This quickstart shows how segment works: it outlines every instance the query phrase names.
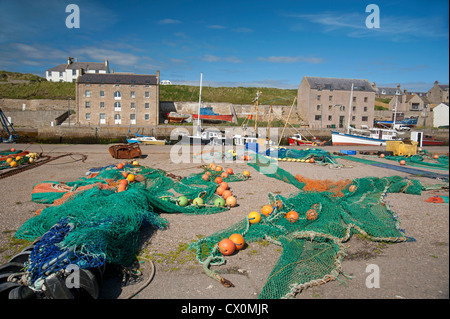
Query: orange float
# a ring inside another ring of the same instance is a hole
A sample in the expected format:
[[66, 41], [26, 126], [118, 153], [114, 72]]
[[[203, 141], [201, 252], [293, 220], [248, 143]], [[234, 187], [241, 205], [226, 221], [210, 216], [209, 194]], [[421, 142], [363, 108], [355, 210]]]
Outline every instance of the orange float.
[[215, 183], [218, 184], [222, 183], [222, 181], [223, 181], [221, 177], [216, 177], [215, 179]]
[[242, 235], [235, 233], [228, 238], [235, 244], [235, 248], [236, 250], [240, 250], [244, 247], [245, 241]]
[[228, 185], [227, 182], [221, 182], [220, 185], [220, 187], [223, 187], [226, 191], [228, 189]]
[[126, 190], [127, 186], [124, 184], [119, 184], [117, 188], [117, 192], [121, 192]]
[[205, 174], [202, 175], [202, 180], [207, 181], [209, 181], [210, 175], [205, 173]]
[[401, 160], [400, 163], [400, 165], [405, 165], [406, 163], [406, 161], [405, 160]]
[[221, 174], [222, 179], [223, 178], [228, 178], [228, 173], [224, 172]]
[[237, 199], [233, 196], [230, 196], [226, 198], [226, 205], [230, 207], [235, 207], [237, 203]]
[[121, 163], [116, 166], [118, 170], [119, 169], [123, 169], [124, 165]]
[[317, 211], [314, 209], [309, 209], [306, 213], [306, 218], [311, 221], [312, 221], [317, 219], [318, 215]]
[[218, 245], [219, 251], [224, 255], [230, 255], [234, 253], [236, 247], [234, 242], [228, 238], [225, 238], [221, 240]]
[[247, 170], [246, 169], [243, 173], [244, 176], [249, 177], [250, 176], [250, 172]]
[[222, 195], [225, 200], [229, 197], [233, 195], [232, 194], [230, 190], [225, 190]]
[[292, 223], [295, 223], [299, 218], [299, 216], [297, 212], [293, 211], [289, 211], [285, 216], [288, 221]]
[[231, 168], [227, 168], [226, 173], [228, 173], [228, 175], [232, 175], [233, 174], [233, 170]]
[[217, 194], [221, 196], [222, 196], [225, 190], [223, 187], [218, 187], [216, 190]]
[[223, 170], [224, 169], [220, 166], [216, 166], [215, 170], [218, 172]]
[[350, 185], [349, 190], [350, 192], [354, 192], [356, 189], [356, 185]]
[[264, 216], [269, 216], [273, 211], [274, 208], [270, 205], [266, 205], [262, 207], [262, 214], [266, 215]]

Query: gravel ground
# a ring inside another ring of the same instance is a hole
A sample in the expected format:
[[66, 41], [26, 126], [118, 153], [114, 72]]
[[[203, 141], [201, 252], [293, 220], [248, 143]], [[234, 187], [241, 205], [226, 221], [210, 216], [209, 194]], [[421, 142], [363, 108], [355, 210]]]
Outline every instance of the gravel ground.
[[[195, 259], [195, 253], [186, 249], [188, 243], [230, 226], [243, 219], [250, 211], [257, 210], [268, 202], [267, 196], [269, 192], [286, 196], [298, 190], [293, 186], [258, 173], [244, 163], [236, 162], [224, 165], [239, 173], [248, 168], [253, 175], [248, 181], [231, 183], [230, 187], [238, 199], [238, 206], [226, 212], [205, 216], [193, 216], [173, 214], [161, 214], [170, 222], [167, 230], [143, 229], [141, 239], [142, 245], [140, 258], [143, 280], [138, 284], [121, 287], [117, 278], [111, 275], [102, 287], [101, 298], [124, 298], [134, 292], [150, 272], [151, 259], [156, 269], [151, 283], [134, 298], [141, 299], [256, 299], [281, 252], [281, 248], [268, 242], [253, 243], [237, 254], [227, 257], [225, 265], [212, 268], [235, 284], [235, 288], [225, 288], [204, 274], [202, 267]], [[392, 210], [397, 213], [407, 236], [413, 237], [417, 241], [393, 244], [376, 243], [354, 236], [346, 243], [347, 256], [343, 261], [344, 273], [352, 275], [352, 279], [346, 280], [346, 284], [336, 281], [308, 289], [297, 295], [296, 299], [445, 299], [449, 298], [449, 204], [437, 204], [424, 202], [427, 198], [439, 194], [448, 196], [448, 190], [424, 191], [422, 195], [388, 194], [387, 199]], [[27, 244], [13, 239], [14, 232], [39, 209], [45, 206], [31, 201], [31, 191], [34, 184], [47, 180], [66, 182], [72, 181], [84, 175], [90, 168], [116, 164], [123, 160], [112, 159], [108, 151], [108, 145], [60, 145], [16, 144], [14, 148], [56, 156], [69, 153], [73, 154], [32, 169], [0, 180], [0, 263], [4, 263]], [[379, 177], [397, 175], [418, 179], [424, 184], [438, 184], [438, 180], [415, 176], [389, 169], [376, 167], [339, 158], [338, 162], [345, 166], [339, 169], [307, 163], [280, 162], [279, 166], [294, 175], [299, 174], [307, 178], [336, 180], [375, 176]], [[138, 161], [143, 165], [163, 169], [174, 174], [184, 176], [199, 172], [201, 163], [173, 163], [170, 159], [171, 146], [154, 146], [144, 145], [140, 147], [146, 157]], [[368, 288], [365, 281], [371, 273], [367, 265], [378, 265], [380, 277], [380, 288]], [[433, 153], [448, 154], [450, 149], [446, 147], [423, 147]], [[383, 150], [379, 147], [347, 147], [346, 149]], [[323, 149], [332, 152], [337, 152], [344, 148], [328, 146]], [[370, 157], [370, 159], [394, 163], [386, 160]], [[449, 174], [444, 171], [433, 171], [438, 173]], [[82, 162], [82, 154], [88, 157]]]

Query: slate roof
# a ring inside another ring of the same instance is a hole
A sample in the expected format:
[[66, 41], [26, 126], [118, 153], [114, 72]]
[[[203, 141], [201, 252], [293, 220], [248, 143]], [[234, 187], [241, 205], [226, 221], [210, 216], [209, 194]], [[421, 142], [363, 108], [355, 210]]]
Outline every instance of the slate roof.
[[336, 78], [314, 77], [305, 77], [309, 84], [311, 89], [334, 90], [340, 90], [351, 91], [352, 82], [354, 86], [353, 90], [356, 91], [375, 92], [368, 80], [364, 79], [350, 79]]
[[61, 64], [55, 67], [49, 69], [46, 71], [50, 71], [63, 72], [67, 69], [76, 70], [80, 69], [84, 69], [85, 71], [94, 70], [107, 70], [105, 63], [97, 62], [74, 62], [70, 64]]
[[[399, 93], [398, 95], [403, 95], [403, 91], [395, 87], [378, 87], [376, 88], [376, 92], [377, 94], [390, 95], [396, 95], [398, 94], [395, 92], [399, 91]], [[385, 93], [381, 93], [383, 92], [383, 89]]]
[[151, 85], [158, 85], [158, 80], [156, 75], [146, 75], [124, 74], [117, 74], [113, 73], [109, 74], [88, 74], [88, 73], [78, 77], [77, 83], [104, 84], [120, 84]]

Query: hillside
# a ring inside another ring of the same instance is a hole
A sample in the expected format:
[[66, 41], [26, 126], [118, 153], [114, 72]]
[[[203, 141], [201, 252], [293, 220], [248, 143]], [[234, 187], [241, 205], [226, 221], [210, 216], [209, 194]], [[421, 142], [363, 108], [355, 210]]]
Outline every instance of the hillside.
[[[49, 82], [45, 79], [31, 74], [23, 74], [4, 71], [0, 71], [0, 98], [19, 99], [66, 99], [69, 97], [75, 100], [75, 83], [59, 82]], [[205, 102], [226, 102], [236, 104], [252, 104], [258, 90], [262, 92], [260, 99], [260, 103], [267, 104], [271, 103], [281, 105], [291, 105], [293, 100], [298, 91], [293, 89], [259, 88], [243, 87], [202, 87], [202, 100]], [[199, 86], [175, 85], [162, 85], [160, 88], [160, 101], [183, 101], [194, 102], [199, 100]], [[27, 80], [31, 82], [17, 83], [6, 82], [12, 80]]]

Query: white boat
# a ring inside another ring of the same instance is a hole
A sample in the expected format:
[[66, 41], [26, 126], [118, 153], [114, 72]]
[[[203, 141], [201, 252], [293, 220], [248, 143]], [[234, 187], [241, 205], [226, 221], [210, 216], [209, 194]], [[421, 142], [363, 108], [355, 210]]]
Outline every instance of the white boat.
[[148, 136], [140, 135], [136, 133], [136, 136], [133, 138], [127, 138], [127, 142], [130, 143], [138, 143], [154, 145], [164, 145], [168, 142], [164, 139], [165, 140], [158, 140], [154, 137], [152, 136]]
[[401, 140], [396, 130], [376, 128], [365, 130], [359, 130], [353, 129], [346, 133], [343, 133], [335, 131], [331, 131], [332, 137], [332, 144], [337, 146], [354, 145], [365, 145], [384, 146], [386, 145], [386, 141]]
[[[350, 122], [352, 106], [353, 94], [353, 83], [352, 85], [350, 97], [348, 120], [347, 131], [348, 132], [344, 133], [333, 131], [331, 132], [332, 136], [332, 144], [340, 146], [351, 145], [365, 145], [386, 146], [386, 141], [403, 140], [399, 136], [399, 132], [394, 129], [379, 128], [361, 129], [355, 129], [350, 126]], [[395, 125], [396, 120], [394, 116], [393, 124]], [[396, 112], [397, 108], [397, 103], [394, 111]]]

